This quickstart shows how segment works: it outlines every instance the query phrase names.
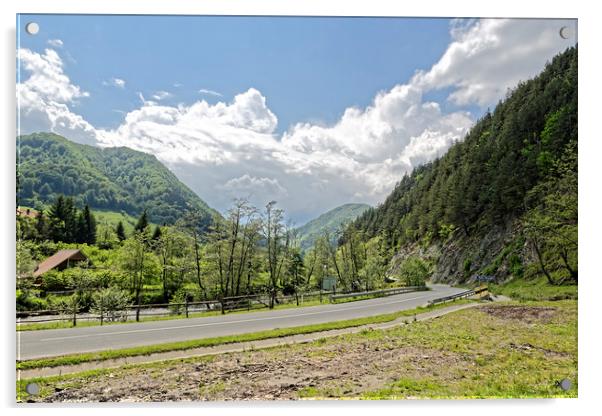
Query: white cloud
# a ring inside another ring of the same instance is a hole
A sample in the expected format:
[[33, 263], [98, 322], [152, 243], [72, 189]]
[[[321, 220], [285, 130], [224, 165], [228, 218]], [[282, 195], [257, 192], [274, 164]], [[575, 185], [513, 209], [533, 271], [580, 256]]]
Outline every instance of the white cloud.
[[119, 88], [124, 89], [126, 84], [126, 81], [120, 78], [112, 78], [109, 80], [105, 81], [104, 80], [102, 84], [105, 86], [111, 86]]
[[199, 92], [199, 94], [209, 95], [218, 97], [222, 97], [223, 95], [220, 93], [212, 90], [206, 89], [201, 89], [197, 92]]
[[152, 96], [152, 98], [158, 101], [171, 97], [173, 95], [169, 92], [165, 91], [156, 91]]
[[[259, 206], [275, 198], [292, 218], [300, 222], [343, 203], [352, 201], [376, 204], [384, 199], [404, 173], [443, 154], [456, 141], [461, 140], [473, 122], [473, 117], [460, 107], [456, 110], [444, 111], [438, 103], [427, 100], [424, 95], [432, 90], [450, 88], [449, 101], [460, 106], [467, 104], [490, 105], [505, 95], [507, 88], [536, 74], [552, 56], [569, 45], [562, 42], [555, 28], [568, 22], [533, 20], [485, 20], [481, 21], [454, 21], [450, 29], [453, 40], [440, 60], [427, 71], [420, 71], [409, 81], [378, 93], [370, 105], [364, 108], [347, 108], [337, 122], [328, 126], [306, 123], [293, 124], [280, 138], [275, 133], [278, 120], [259, 90], [252, 88], [235, 96], [231, 102], [220, 101], [212, 105], [203, 99], [188, 105], [171, 106], [159, 104], [163, 97], [157, 93], [147, 101], [140, 92], [141, 107], [126, 114], [121, 125], [113, 130], [91, 130], [100, 146], [126, 146], [154, 154], [165, 163], [186, 183], [211, 205], [224, 211], [235, 196], [246, 196]], [[85, 95], [62, 74], [62, 65], [57, 55], [39, 56], [30, 52], [28, 61], [41, 63], [30, 69], [32, 79], [39, 71], [43, 74], [51, 67], [63, 88], [43, 87], [47, 94], [64, 95], [58, 105], [40, 108], [41, 120], [54, 120], [54, 129], [73, 127], [74, 131], [89, 132], [91, 125], [69, 111], [66, 104]], [[65, 136], [74, 138], [67, 130]]]
[[63, 45], [63, 41], [59, 39], [49, 39], [47, 42], [48, 45], [57, 48], [61, 48]]
[[16, 84], [19, 120], [19, 134], [26, 134], [39, 131], [50, 131], [67, 136], [78, 142], [90, 144], [96, 144], [96, 132], [93, 126], [81, 117], [70, 110], [69, 105], [76, 104], [78, 99], [88, 97], [89, 93], [83, 91], [77, 86], [72, 84], [69, 78], [64, 74], [62, 61], [55, 50], [46, 49], [43, 55], [27, 49], [20, 48], [17, 55], [21, 66], [22, 74], [31, 74], [27, 79]]
[[458, 105], [478, 104], [483, 107], [494, 104], [519, 82], [535, 76], [552, 57], [575, 43], [575, 39], [562, 39], [559, 35], [559, 29], [563, 26], [572, 27], [577, 22], [569, 20], [543, 19], [485, 19], [468, 21], [458, 20], [452, 21], [451, 32], [453, 40], [440, 60], [427, 72], [419, 72], [412, 82], [425, 90], [451, 87], [455, 89], [447, 99]]

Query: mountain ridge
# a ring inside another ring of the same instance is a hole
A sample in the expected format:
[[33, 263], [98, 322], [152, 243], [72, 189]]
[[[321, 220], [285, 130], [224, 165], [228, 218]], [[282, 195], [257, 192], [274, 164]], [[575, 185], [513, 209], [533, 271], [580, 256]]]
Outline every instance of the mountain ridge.
[[94, 209], [122, 211], [134, 216], [139, 215], [146, 209], [152, 221], [159, 224], [172, 224], [187, 211], [191, 209], [201, 211], [202, 227], [208, 226], [213, 216], [220, 215], [184, 184], [164, 165], [153, 155], [141, 152], [125, 147], [103, 148], [75, 143], [60, 135], [42, 132], [17, 137], [17, 192], [18, 204], [37, 208], [51, 204], [59, 194], [73, 197], [78, 205], [87, 204]]
[[372, 206], [361, 203], [346, 203], [330, 210], [307, 222], [296, 229], [299, 235], [300, 245], [303, 251], [310, 248], [323, 233], [325, 231], [332, 235], [344, 224], [353, 220]]

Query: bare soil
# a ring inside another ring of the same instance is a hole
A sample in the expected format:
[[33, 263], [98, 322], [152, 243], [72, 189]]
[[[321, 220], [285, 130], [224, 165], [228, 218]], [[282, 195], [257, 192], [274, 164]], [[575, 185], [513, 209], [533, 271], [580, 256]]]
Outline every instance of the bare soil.
[[526, 323], [547, 322], [551, 321], [557, 315], [557, 308], [551, 307], [535, 306], [503, 305], [487, 305], [477, 308], [480, 310], [492, 316], [506, 320], [519, 320]]
[[363, 330], [358, 333], [320, 339], [306, 344], [294, 344], [262, 349], [122, 367], [89, 375], [83, 374], [50, 379], [42, 384], [42, 395], [24, 397], [27, 402], [152, 402], [250, 400], [292, 400], [306, 398], [351, 398], [374, 397], [380, 398], [443, 397], [576, 397], [576, 389], [564, 393], [553, 382], [565, 378], [577, 381], [576, 336], [576, 303], [557, 308], [546, 305], [490, 305], [463, 310], [440, 318], [386, 330]]
[[174, 362], [161, 368], [139, 368], [117, 371], [112, 374], [74, 385], [57, 383], [54, 393], [41, 401], [48, 402], [97, 402], [178, 401], [219, 400], [286, 400], [299, 398], [303, 389], [312, 388], [327, 392], [324, 397], [356, 397], [396, 380], [401, 376], [418, 377], [432, 373], [433, 369], [450, 367], [470, 367], [470, 362], [458, 355], [435, 350], [395, 345], [394, 340], [386, 337], [362, 342], [312, 344], [311, 348], [301, 345], [257, 351], [219, 355], [197, 362]]

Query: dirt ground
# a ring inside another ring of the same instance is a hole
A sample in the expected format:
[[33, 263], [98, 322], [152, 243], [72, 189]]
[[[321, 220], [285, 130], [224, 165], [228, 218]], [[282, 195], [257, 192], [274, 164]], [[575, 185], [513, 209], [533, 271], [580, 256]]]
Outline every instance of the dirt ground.
[[528, 323], [538, 322], [548, 322], [557, 314], [557, 308], [540, 306], [541, 307], [514, 305], [489, 305], [480, 307], [479, 309], [493, 316], [504, 319], [520, 320], [520, 321]]
[[[496, 353], [508, 351], [530, 358], [534, 353], [553, 357], [560, 363], [571, 359], [567, 353], [536, 347], [537, 334], [530, 334], [529, 329], [534, 322], [546, 323], [558, 313], [555, 307], [548, 307], [487, 305], [449, 315], [435, 320], [386, 331], [364, 331], [360, 333], [315, 341], [308, 344], [289, 345], [262, 350], [225, 354], [119, 369], [98, 375], [54, 381], [43, 387], [46, 393], [41, 396], [29, 396], [26, 401], [48, 402], [146, 402], [224, 400], [287, 400], [303, 398], [360, 398], [371, 392], [387, 387], [400, 380], [436, 380], [437, 385], [446, 386], [467, 382], [478, 366], [478, 361], [485, 356], [493, 357]], [[475, 332], [489, 330], [486, 340], [491, 343], [486, 348], [477, 336], [467, 337], [463, 332], [468, 324], [474, 325], [468, 329]], [[490, 376], [494, 382], [500, 370], [495, 368]], [[456, 339], [467, 339], [466, 344], [458, 346]], [[491, 337], [497, 334], [501, 337], [499, 342]]]

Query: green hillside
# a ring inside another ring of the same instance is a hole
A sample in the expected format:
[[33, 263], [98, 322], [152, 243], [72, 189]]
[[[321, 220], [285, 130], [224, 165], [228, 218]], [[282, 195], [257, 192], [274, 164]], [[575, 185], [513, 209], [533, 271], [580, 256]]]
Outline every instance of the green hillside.
[[332, 235], [343, 225], [352, 221], [368, 209], [370, 206], [365, 204], [348, 203], [331, 210], [308, 222], [297, 229], [301, 248], [305, 250], [313, 246], [315, 242], [325, 231]]
[[550, 282], [577, 281], [577, 50], [576, 46], [555, 57], [536, 78], [521, 83], [500, 102], [492, 113], [488, 112], [473, 127], [462, 142], [456, 144], [441, 158], [418, 168], [403, 178], [381, 206], [365, 211], [349, 228], [365, 238], [381, 237], [397, 261], [412, 254], [427, 256], [435, 265], [435, 276], [440, 280], [466, 280], [477, 274], [493, 275], [502, 280], [510, 276], [521, 277], [531, 271], [545, 275]]
[[78, 205], [88, 204], [93, 209], [125, 213], [136, 217], [146, 208], [152, 222], [159, 224], [172, 224], [189, 208], [202, 211], [204, 226], [208, 225], [215, 212], [161, 163], [154, 156], [123, 147], [115, 148], [99, 148], [75, 143], [55, 134], [47, 133], [36, 133], [17, 138], [17, 152], [18, 204], [38, 208], [48, 205], [60, 194], [73, 197]]

